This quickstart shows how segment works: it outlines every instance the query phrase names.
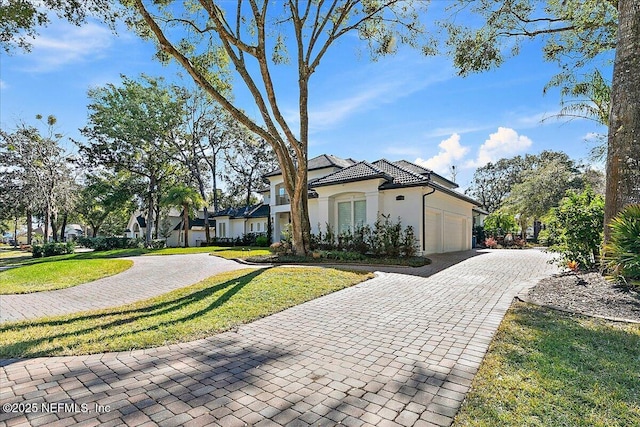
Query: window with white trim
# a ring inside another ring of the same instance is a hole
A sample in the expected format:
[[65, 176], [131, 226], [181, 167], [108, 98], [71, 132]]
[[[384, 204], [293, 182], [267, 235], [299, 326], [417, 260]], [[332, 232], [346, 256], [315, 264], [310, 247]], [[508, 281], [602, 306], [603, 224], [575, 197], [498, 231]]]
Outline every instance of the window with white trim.
[[337, 232], [340, 233], [351, 231], [363, 226], [366, 224], [366, 200], [356, 200], [352, 201], [337, 202], [337, 214], [338, 218], [337, 225]]

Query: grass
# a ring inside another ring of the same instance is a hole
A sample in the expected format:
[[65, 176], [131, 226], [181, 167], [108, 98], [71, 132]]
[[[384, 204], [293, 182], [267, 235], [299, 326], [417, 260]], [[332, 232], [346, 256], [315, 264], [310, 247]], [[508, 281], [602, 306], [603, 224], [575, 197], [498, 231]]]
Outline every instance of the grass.
[[455, 427], [470, 426], [640, 426], [640, 325], [615, 323], [573, 316], [538, 307], [518, 303], [508, 312], [472, 385], [472, 389], [454, 423]]
[[257, 247], [236, 248], [221, 247], [213, 249], [211, 255], [222, 257], [228, 259], [235, 259], [237, 258], [244, 259], [257, 256], [266, 256], [270, 255], [270, 251], [267, 249], [262, 247], [256, 248]]
[[271, 314], [331, 292], [350, 286], [372, 277], [370, 274], [312, 267], [278, 268], [257, 270], [247, 269], [217, 275], [193, 285], [147, 300], [119, 307], [70, 315], [10, 323], [0, 324], [0, 357], [5, 358], [87, 354], [92, 353], [138, 349], [194, 340], [214, 334]]
[[62, 260], [58, 262], [27, 265], [0, 271], [0, 295], [28, 293], [61, 289], [89, 282], [119, 273], [131, 267], [134, 263], [129, 260], [105, 259], [89, 259], [85, 260]]

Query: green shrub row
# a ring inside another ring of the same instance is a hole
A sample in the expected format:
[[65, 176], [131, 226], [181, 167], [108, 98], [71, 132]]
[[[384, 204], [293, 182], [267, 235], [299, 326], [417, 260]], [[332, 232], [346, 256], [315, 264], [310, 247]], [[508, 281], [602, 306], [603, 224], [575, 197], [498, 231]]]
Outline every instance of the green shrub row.
[[[322, 233], [320, 224], [318, 224], [319, 233], [311, 235], [310, 247], [312, 251], [320, 250], [327, 251], [329, 258], [338, 259], [348, 258], [363, 259], [368, 256], [393, 258], [406, 257], [414, 257], [417, 253], [417, 240], [412, 226], [408, 226], [403, 229], [400, 218], [395, 222], [391, 221], [389, 215], [381, 215], [372, 227], [368, 225], [359, 226], [353, 232], [350, 230], [336, 234], [330, 225], [326, 224], [326, 232]], [[291, 251], [291, 236], [288, 230], [283, 231], [284, 238], [282, 242], [276, 242], [269, 247], [272, 252], [282, 255]]]
[[35, 258], [47, 257], [51, 256], [60, 255], [70, 254], [74, 253], [75, 247], [75, 242], [57, 243], [52, 242], [50, 243], [40, 244], [36, 244], [32, 245], [32, 256]]
[[114, 237], [78, 237], [76, 240], [77, 244], [98, 251], [104, 251], [116, 249], [124, 249], [143, 248], [145, 243], [144, 239], [140, 238]]
[[390, 221], [390, 215], [380, 215], [373, 226], [365, 225], [358, 227], [352, 232], [350, 230], [336, 235], [331, 226], [326, 223], [326, 230], [324, 234], [320, 231], [318, 235], [312, 235], [311, 242], [311, 249], [335, 250], [358, 253], [364, 255], [395, 258], [402, 257], [414, 257], [417, 252], [417, 241], [413, 227], [409, 226], [403, 228], [399, 217], [396, 222]]

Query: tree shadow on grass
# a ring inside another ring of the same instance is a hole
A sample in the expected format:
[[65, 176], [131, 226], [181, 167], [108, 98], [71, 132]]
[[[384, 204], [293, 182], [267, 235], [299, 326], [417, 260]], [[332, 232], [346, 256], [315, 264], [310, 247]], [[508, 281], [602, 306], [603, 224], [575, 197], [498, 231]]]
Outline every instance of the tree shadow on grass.
[[[165, 301], [159, 296], [159, 302], [144, 305], [140, 303], [126, 305], [121, 309], [107, 309], [89, 313], [58, 317], [37, 321], [11, 323], [0, 325], [0, 334], [21, 333], [31, 327], [46, 328], [55, 333], [39, 338], [29, 339], [29, 334], [25, 334], [25, 339], [6, 345], [0, 345], [0, 357], [33, 357], [61, 352], [65, 348], [64, 343], [56, 347], [50, 347], [45, 350], [30, 350], [45, 342], [94, 333], [104, 334], [105, 330], [110, 330], [109, 339], [115, 339], [140, 332], [156, 330], [172, 325], [187, 324], [191, 321], [212, 312], [226, 303], [246, 285], [261, 274], [265, 270], [256, 270], [247, 274], [220, 284], [202, 289], [177, 298]], [[183, 313], [185, 308], [204, 300], [210, 299], [213, 295], [225, 289], [225, 292], [211, 301], [204, 307]], [[83, 322], [94, 321], [106, 317], [115, 317], [115, 319], [87, 328], [81, 326]], [[135, 324], [156, 317], [158, 321], [150, 323]], [[74, 328], [75, 324], [81, 329]], [[118, 333], [118, 328], [123, 330]], [[66, 332], [54, 332], [61, 330]]]

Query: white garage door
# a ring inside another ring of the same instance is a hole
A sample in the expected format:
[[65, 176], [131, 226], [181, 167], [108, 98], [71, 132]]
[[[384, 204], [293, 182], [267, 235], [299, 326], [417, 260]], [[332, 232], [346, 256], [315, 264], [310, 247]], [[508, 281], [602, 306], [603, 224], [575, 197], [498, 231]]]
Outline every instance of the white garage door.
[[445, 214], [444, 219], [444, 252], [448, 252], [459, 251], [467, 249], [466, 240], [466, 229], [465, 218], [457, 215]]
[[442, 212], [437, 210], [428, 209], [425, 213], [425, 253], [429, 254], [432, 253], [438, 253], [442, 252], [442, 246], [441, 242], [442, 236], [441, 230]]

